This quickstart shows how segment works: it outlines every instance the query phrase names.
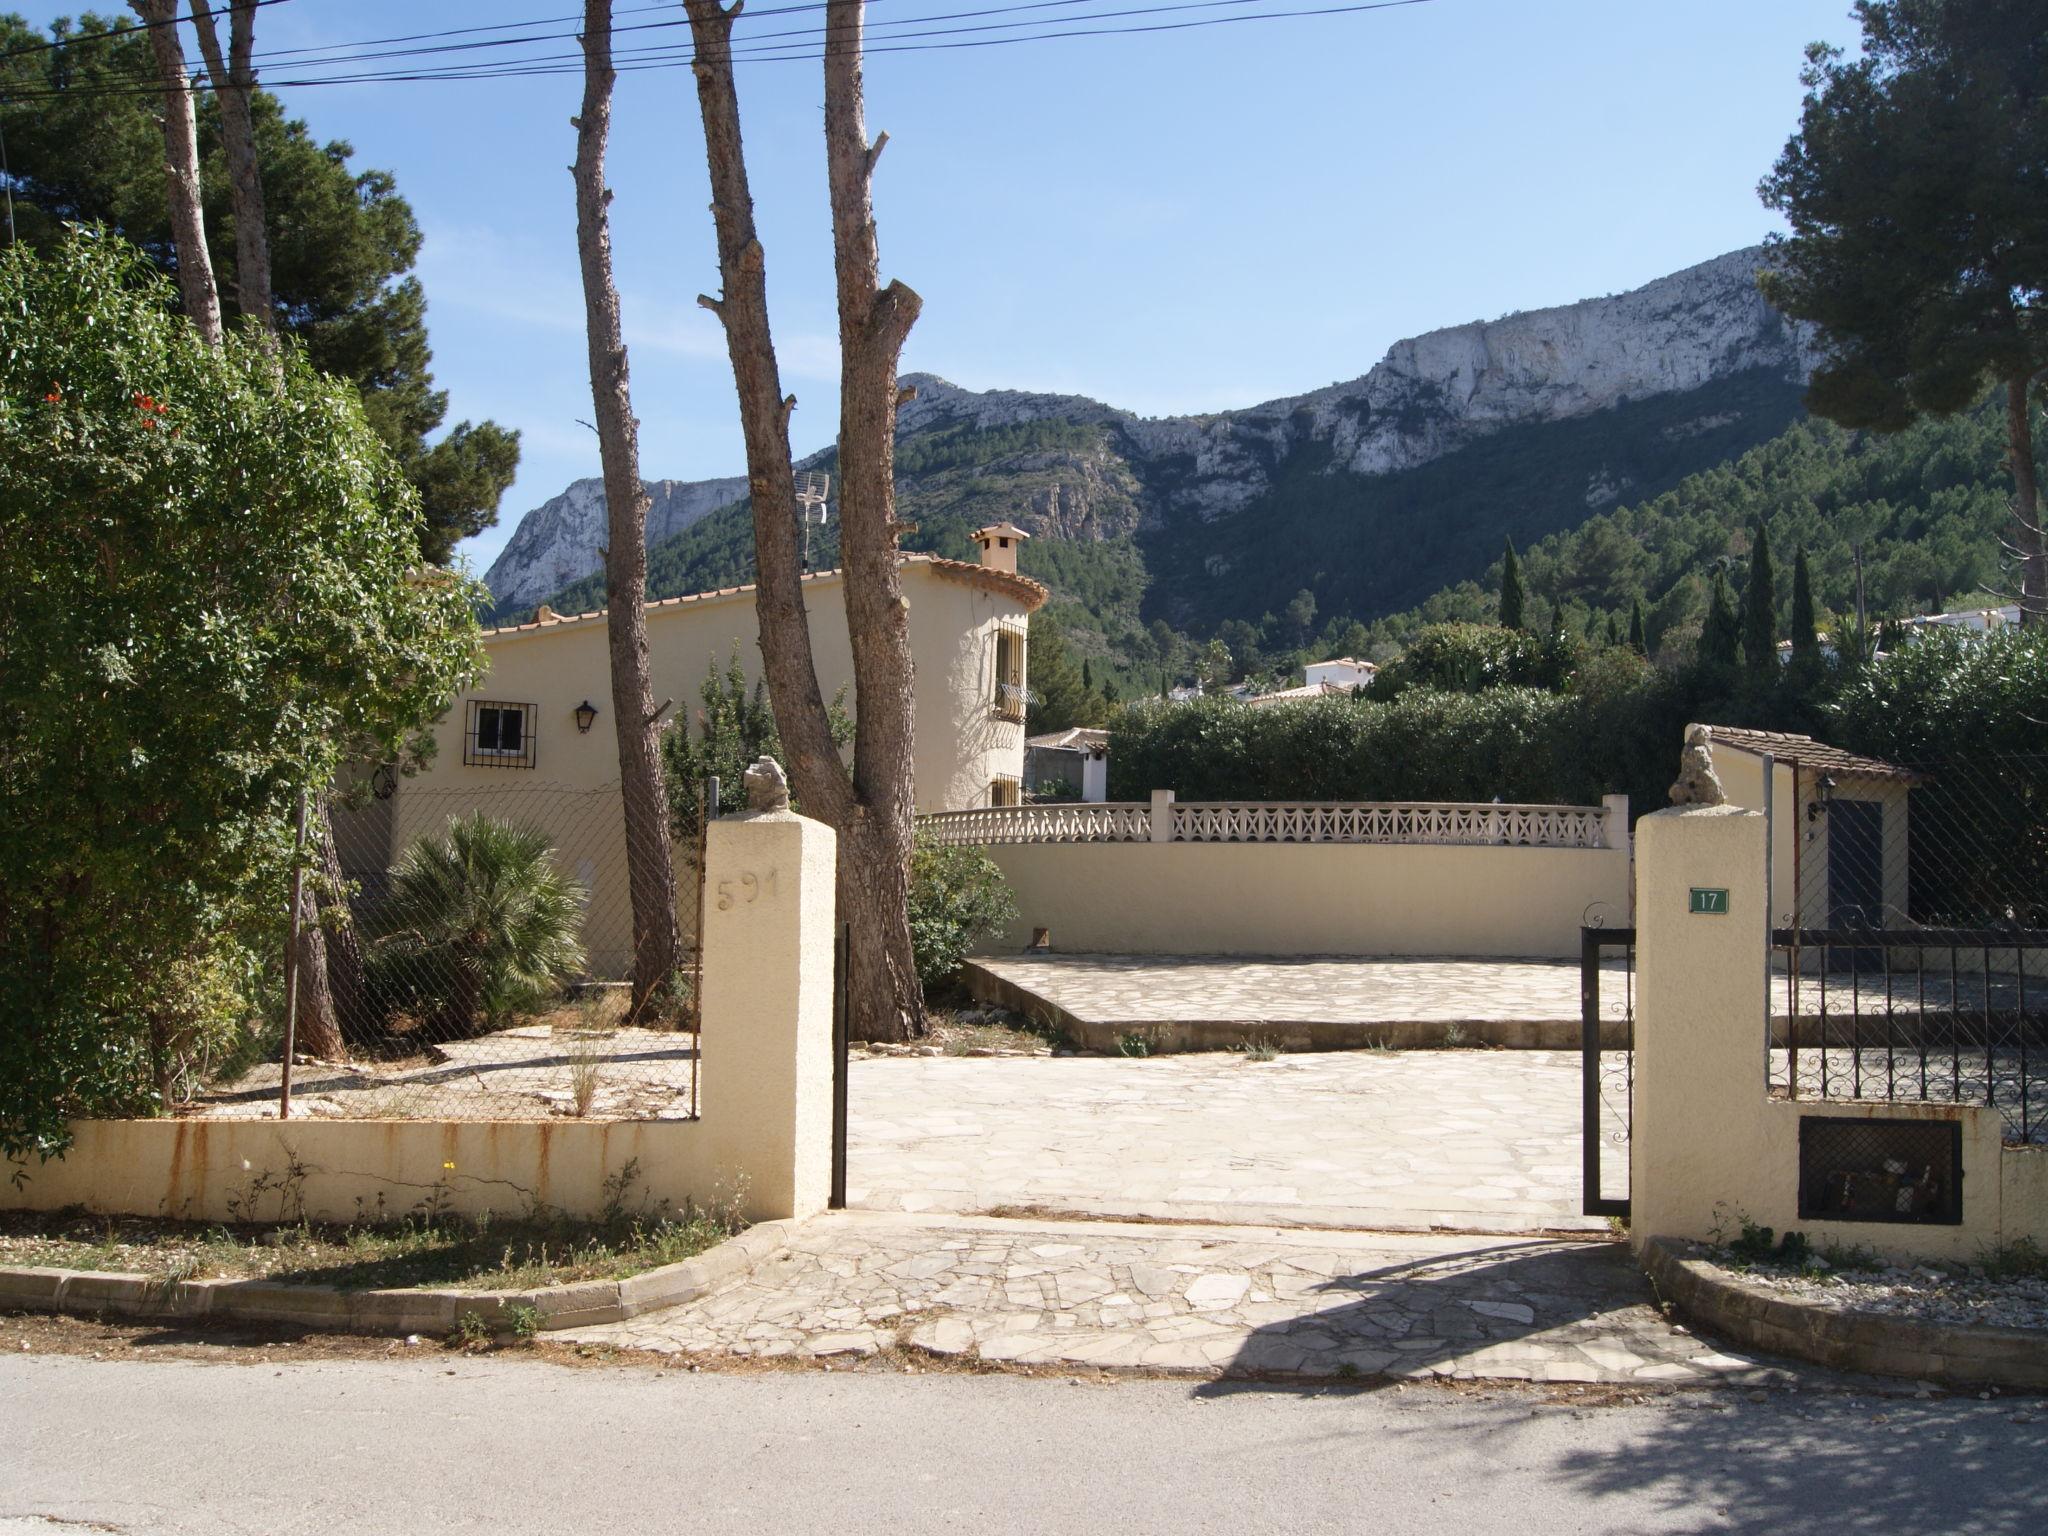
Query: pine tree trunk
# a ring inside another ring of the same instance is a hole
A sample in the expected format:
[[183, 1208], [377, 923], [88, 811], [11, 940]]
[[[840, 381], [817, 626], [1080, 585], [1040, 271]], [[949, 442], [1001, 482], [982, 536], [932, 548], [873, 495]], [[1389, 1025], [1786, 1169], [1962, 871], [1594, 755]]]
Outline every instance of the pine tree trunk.
[[783, 396], [766, 301], [765, 256], [755, 226], [730, 49], [733, 16], [715, 0], [685, 0], [694, 43], [694, 66], [705, 136], [722, 285], [722, 298], [697, 300], [719, 318], [726, 333], [743, 428], [755, 532], [756, 600], [764, 673], [791, 783], [806, 812], [844, 832], [853, 808], [852, 787], [832, 737], [826, 705], [817, 679], [801, 584], [801, 544], [787, 426], [796, 399]]
[[849, 1032], [856, 1039], [903, 1040], [926, 1029], [911, 951], [906, 899], [912, 794], [907, 614], [897, 569], [892, 483], [895, 359], [917, 309], [917, 297], [899, 284], [877, 293], [867, 186], [873, 162], [860, 120], [858, 27], [848, 57], [827, 62], [828, 100], [839, 102], [838, 139], [828, 123], [828, 154], [840, 137], [859, 142], [857, 177], [842, 196], [840, 166], [833, 164], [835, 252], [850, 238], [854, 267], [840, 259], [842, 340], [857, 334], [859, 357], [843, 359], [844, 376], [861, 381], [860, 398], [846, 390], [839, 461], [847, 620], [855, 657], [857, 733], [852, 777], [840, 759], [817, 678], [801, 586], [801, 549], [787, 428], [796, 400], [782, 394], [765, 296], [765, 256], [755, 228], [731, 58], [732, 10], [713, 0], [688, 0], [724, 291], [718, 300], [699, 299], [724, 325], [739, 395], [756, 532], [757, 607], [766, 681], [794, 788], [807, 813], [830, 823], [839, 835], [839, 914], [850, 927]]
[[853, 774], [860, 814], [859, 894], [842, 905], [854, 939], [849, 946], [849, 1031], [860, 1039], [903, 1040], [925, 1033], [921, 990], [914, 965], [906, 904], [915, 810], [913, 671], [908, 604], [902, 592], [894, 503], [893, 460], [900, 351], [922, 305], [918, 295], [898, 281], [880, 285], [878, 243], [871, 198], [872, 173], [887, 136], [868, 142], [864, 119], [862, 40], [865, 0], [828, 0], [824, 57], [825, 121], [841, 347], [841, 417], [838, 460], [841, 478], [841, 555], [859, 720]]
[[217, 346], [223, 337], [219, 303], [203, 225], [193, 91], [185, 70], [182, 43], [178, 34], [176, 0], [131, 0], [131, 6], [147, 25], [164, 100], [165, 167], [169, 216], [176, 251], [177, 275], [185, 309], [205, 342]]
[[224, 63], [209, 0], [190, 0], [190, 9], [211, 84], [221, 110], [224, 147], [229, 169], [235, 222], [237, 306], [242, 316], [255, 322], [265, 334], [274, 333], [275, 325], [264, 201], [255, 142], [251, 97], [255, 78], [251, 64], [255, 0], [230, 0], [230, 38], [228, 58]]
[[2048, 541], [2044, 539], [2031, 430], [2031, 417], [2028, 398], [2030, 378], [2017, 377], [2007, 380], [2007, 412], [2009, 463], [2014, 485], [2013, 515], [2014, 541], [2021, 564], [2021, 622], [2027, 625], [2048, 624]]
[[585, 0], [582, 40], [586, 84], [577, 129], [575, 176], [578, 246], [585, 302], [590, 377], [607, 503], [608, 541], [605, 560], [612, 702], [619, 758], [634, 939], [632, 1005], [636, 1016], [669, 984], [677, 961], [676, 883], [665, 811], [645, 617], [647, 493], [641, 480], [636, 421], [632, 412], [628, 360], [613, 269], [604, 173], [613, 86], [611, 0]]

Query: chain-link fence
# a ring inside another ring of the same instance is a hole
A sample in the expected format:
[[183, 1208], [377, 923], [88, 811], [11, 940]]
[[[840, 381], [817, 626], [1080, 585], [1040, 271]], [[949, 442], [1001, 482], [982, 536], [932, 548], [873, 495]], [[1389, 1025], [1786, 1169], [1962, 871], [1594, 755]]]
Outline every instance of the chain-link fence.
[[1772, 820], [1774, 962], [1771, 1084], [1788, 1097], [1973, 1103], [1999, 1108], [2012, 1141], [2048, 1141], [2048, 753], [1943, 758], [1874, 766], [1831, 761], [1780, 763]]
[[636, 1010], [633, 1003], [634, 928], [623, 804], [617, 783], [591, 789], [543, 784], [442, 788], [386, 779], [331, 809], [331, 845], [315, 816], [305, 916], [319, 927], [318, 942], [302, 947], [292, 1060], [284, 1061], [282, 1018], [256, 1064], [221, 1074], [193, 1108], [209, 1116], [275, 1116], [287, 1094], [292, 1117], [480, 1119], [673, 1119], [694, 1117], [699, 1097], [697, 994], [701, 848], [694, 838], [677, 843], [664, 823], [675, 879], [674, 964], [659, 997]]

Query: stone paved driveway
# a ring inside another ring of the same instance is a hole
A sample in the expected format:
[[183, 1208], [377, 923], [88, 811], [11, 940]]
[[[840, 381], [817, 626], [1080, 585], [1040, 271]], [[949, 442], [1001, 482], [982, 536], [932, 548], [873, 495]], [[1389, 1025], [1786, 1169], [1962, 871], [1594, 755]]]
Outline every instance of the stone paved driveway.
[[620, 1324], [576, 1330], [564, 1337], [668, 1352], [819, 1356], [866, 1354], [896, 1344], [993, 1361], [1316, 1377], [1392, 1375], [1580, 1382], [1693, 1383], [1781, 1378], [1779, 1368], [1718, 1350], [1662, 1319], [1646, 1282], [1618, 1243], [1430, 1236], [843, 1213], [811, 1220], [746, 1279], [699, 1301]]
[[1505, 1231], [1605, 1227], [1580, 1213], [1579, 1059], [1565, 1052], [1460, 1050], [1291, 1054], [1263, 1063], [1229, 1052], [1142, 1058], [883, 1058], [854, 1061], [850, 1083], [849, 1200], [871, 1210], [980, 1212], [998, 1207], [1031, 1206], [1109, 1216], [1336, 1227]]

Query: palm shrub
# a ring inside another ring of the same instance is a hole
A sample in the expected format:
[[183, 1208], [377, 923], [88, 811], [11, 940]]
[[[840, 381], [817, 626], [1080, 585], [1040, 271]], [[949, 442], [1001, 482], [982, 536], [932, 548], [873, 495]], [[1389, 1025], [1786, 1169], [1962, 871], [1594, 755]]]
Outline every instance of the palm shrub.
[[998, 865], [982, 848], [939, 845], [920, 835], [912, 853], [909, 916], [914, 956], [920, 982], [928, 997], [943, 990], [956, 980], [962, 961], [976, 941], [1000, 931], [1016, 917], [1015, 903]]
[[587, 891], [557, 869], [545, 834], [479, 813], [451, 821], [445, 837], [420, 840], [407, 849], [393, 875], [391, 896], [379, 920], [378, 970], [398, 980], [436, 1038], [460, 1038], [501, 1026], [540, 996], [581, 971], [585, 956], [578, 938]]

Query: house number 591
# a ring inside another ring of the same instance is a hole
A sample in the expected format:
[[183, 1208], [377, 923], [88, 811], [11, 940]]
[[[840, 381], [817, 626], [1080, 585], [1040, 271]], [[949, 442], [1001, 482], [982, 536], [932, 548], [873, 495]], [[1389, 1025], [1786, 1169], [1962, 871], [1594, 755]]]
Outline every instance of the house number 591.
[[750, 871], [744, 872], [735, 880], [723, 880], [717, 883], [716, 907], [721, 911], [730, 910], [736, 905], [753, 904], [765, 895], [771, 898], [776, 894], [776, 871], [772, 868], [760, 874]]

